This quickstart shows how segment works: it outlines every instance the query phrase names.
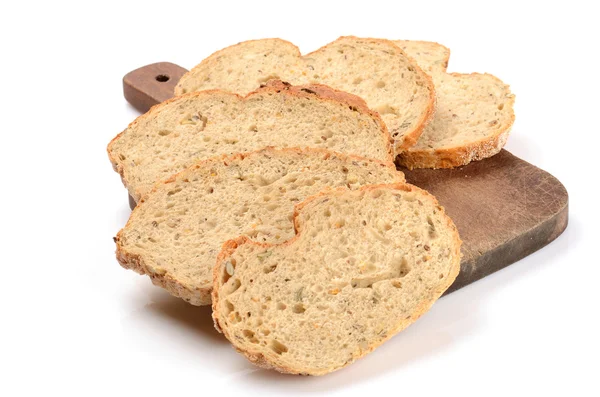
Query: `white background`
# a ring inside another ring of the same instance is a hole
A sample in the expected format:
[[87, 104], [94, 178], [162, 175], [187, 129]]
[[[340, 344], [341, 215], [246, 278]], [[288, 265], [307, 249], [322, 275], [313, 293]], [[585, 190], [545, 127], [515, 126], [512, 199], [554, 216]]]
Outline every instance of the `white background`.
[[[3, 3], [0, 15], [0, 171], [1, 242], [0, 395], [145, 395], [265, 395], [319, 393], [337, 395], [526, 395], [600, 395], [598, 379], [600, 348], [599, 307], [598, 154], [599, 137], [598, 21], [589, 1], [529, 6], [527, 2], [439, 2], [340, 2], [337, 6], [324, 1], [271, 2], [247, 1], [239, 5], [217, 0], [186, 5], [169, 2], [112, 5], [108, 2], [77, 2]], [[209, 308], [194, 308], [152, 286], [148, 279], [122, 269], [115, 260], [112, 238], [125, 223], [129, 214], [126, 193], [105, 154], [106, 143], [138, 115], [122, 98], [121, 77], [132, 69], [158, 61], [170, 61], [189, 68], [217, 49], [250, 38], [281, 37], [298, 44], [305, 53], [346, 34], [361, 36], [433, 40], [452, 48], [449, 71], [493, 73], [509, 84], [516, 95], [516, 120], [507, 148], [518, 156], [554, 174], [570, 192], [570, 223], [566, 232], [551, 245], [508, 268], [440, 300], [422, 319], [367, 357], [334, 374], [319, 378], [286, 376], [253, 367], [213, 330]]]

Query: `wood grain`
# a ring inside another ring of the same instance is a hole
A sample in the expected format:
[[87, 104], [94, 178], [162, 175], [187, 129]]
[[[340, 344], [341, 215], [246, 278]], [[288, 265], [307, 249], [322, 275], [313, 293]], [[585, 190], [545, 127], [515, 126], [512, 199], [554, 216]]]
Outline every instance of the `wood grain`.
[[[463, 242], [462, 250], [461, 273], [447, 293], [454, 291], [507, 266], [542, 248], [558, 237], [568, 225], [568, 194], [563, 185], [550, 174], [503, 150], [498, 154], [485, 160], [474, 162], [459, 168], [443, 170], [433, 170], [429, 169], [411, 170], [400, 168], [406, 175], [407, 181], [429, 191], [437, 197], [457, 226]], [[141, 112], [146, 112], [152, 106], [172, 97], [174, 88], [178, 80], [187, 70], [171, 63], [162, 62], [140, 68], [126, 75], [123, 80], [125, 99]], [[130, 196], [129, 201], [132, 209], [136, 204]], [[169, 76], [166, 80], [156, 76]]]
[[550, 174], [503, 150], [498, 154], [485, 160], [474, 162], [460, 168], [441, 170], [422, 169], [416, 170], [400, 169], [405, 173], [407, 181], [427, 190], [437, 197], [457, 226], [463, 243], [462, 252], [461, 271], [449, 293], [511, 264], [540, 249], [558, 237], [566, 229], [568, 217], [568, 194], [563, 185]]

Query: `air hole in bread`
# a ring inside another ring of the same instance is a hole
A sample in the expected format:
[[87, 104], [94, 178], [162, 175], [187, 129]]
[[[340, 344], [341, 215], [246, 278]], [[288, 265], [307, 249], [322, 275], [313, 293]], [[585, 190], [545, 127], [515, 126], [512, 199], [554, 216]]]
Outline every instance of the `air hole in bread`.
[[160, 130], [158, 133], [159, 136], [168, 136], [173, 131], [162, 129], [164, 130]]
[[284, 353], [288, 352], [288, 348], [282, 343], [274, 339], [270, 342], [269, 346], [276, 354], [280, 355]]
[[267, 266], [263, 268], [263, 272], [266, 274], [272, 273], [272, 272], [276, 270], [277, 266], [277, 264], [272, 264], [274, 265]]
[[286, 304], [282, 302], [278, 302], [276, 306], [277, 310], [284, 310], [288, 307], [287, 306]]
[[384, 88], [386, 84], [385, 83], [384, 81], [379, 81], [376, 83], [376, 87], [382, 89], [380, 88]]
[[301, 314], [305, 312], [306, 310], [303, 304], [301, 303], [294, 305], [292, 311], [297, 314]]
[[326, 217], [330, 217], [331, 215], [331, 211], [328, 209], [327, 208], [324, 212], [324, 214]]
[[176, 188], [172, 190], [171, 190], [166, 194], [169, 196], [171, 196], [182, 191], [182, 188], [178, 187], [179, 188]]
[[410, 266], [408, 263], [407, 259], [404, 257], [403, 257], [400, 262], [399, 269], [398, 273], [399, 277], [405, 277], [411, 270]]
[[429, 225], [429, 237], [433, 239], [438, 237], [435, 225], [431, 216], [427, 216], [427, 221]]
[[242, 321], [241, 317], [237, 311], [230, 316], [230, 319], [233, 324], [238, 323]]
[[242, 331], [244, 337], [251, 343], [257, 344], [259, 341], [256, 337], [254, 332], [250, 330], [246, 329]]
[[396, 109], [391, 106], [387, 104], [373, 108], [373, 109], [381, 115], [392, 114], [398, 116], [398, 113]]
[[352, 288], [372, 288], [372, 284], [377, 281], [381, 281], [375, 278], [358, 278], [356, 279], [352, 279], [350, 285], [351, 283]]
[[504, 106], [504, 104], [502, 103], [498, 105], [498, 110], [503, 110]]
[[371, 192], [371, 196], [374, 198], [380, 198], [383, 193], [383, 191], [381, 190], [375, 190]]
[[253, 132], [257, 132], [258, 130], [257, 125], [251, 125], [248, 129], [248, 131]]
[[228, 294], [228, 295], [233, 293], [239, 289], [241, 285], [241, 283], [239, 279], [235, 278], [232, 282], [227, 284], [226, 287], [226, 294]]
[[359, 84], [364, 80], [360, 77], [358, 77], [354, 79], [353, 84], [355, 85]]
[[258, 79], [258, 83], [261, 84], [263, 84], [270, 80], [281, 80], [281, 78], [276, 74], [270, 74], [270, 75]]
[[225, 307], [224, 314], [227, 316], [232, 312], [234, 311], [234, 306], [229, 300], [225, 300]]
[[391, 285], [396, 288], [402, 288], [402, 283], [400, 281], [396, 280], [392, 280]]

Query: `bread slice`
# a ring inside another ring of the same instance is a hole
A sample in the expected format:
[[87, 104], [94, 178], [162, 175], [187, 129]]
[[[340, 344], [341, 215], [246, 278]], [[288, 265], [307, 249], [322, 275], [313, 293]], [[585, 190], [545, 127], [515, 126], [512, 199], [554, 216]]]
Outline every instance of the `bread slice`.
[[296, 45], [280, 39], [268, 39], [247, 41], [223, 49], [208, 57], [181, 78], [175, 89], [175, 94], [180, 95], [187, 92], [217, 88], [244, 94], [252, 91], [259, 85], [271, 79], [279, 79], [295, 84], [321, 83], [363, 97], [370, 108], [381, 114], [395, 142], [397, 153], [415, 144], [424, 127], [432, 116], [434, 108], [434, 92], [431, 80], [398, 46], [387, 40], [350, 37], [342, 37], [316, 51], [302, 57]]
[[403, 40], [394, 40], [393, 42], [397, 45], [408, 55], [413, 58], [424, 71], [430, 74], [434, 72], [445, 72], [447, 68], [450, 55], [450, 49], [436, 42], [421, 41]]
[[432, 121], [426, 126], [416, 145], [400, 154], [397, 161], [407, 168], [450, 168], [465, 165], [472, 161], [487, 158], [499, 152], [505, 144], [514, 120], [514, 96], [507, 85], [493, 75], [475, 73], [469, 74], [445, 73], [450, 51], [445, 47], [437, 43], [402, 41], [395, 41], [408, 55], [413, 57], [422, 68], [431, 74], [435, 87], [437, 99], [435, 114]]
[[277, 149], [270, 148], [247, 154], [239, 154], [205, 160], [160, 183], [138, 203], [125, 227], [116, 235], [117, 259], [122, 266], [150, 276], [153, 283], [166, 289], [172, 294], [196, 305], [210, 305], [210, 292], [212, 288], [212, 269], [222, 245], [226, 240], [243, 235], [261, 242], [275, 243], [286, 240], [294, 235], [292, 219], [294, 205], [328, 187], [344, 187], [355, 189], [366, 184], [403, 182], [404, 177], [391, 162], [383, 162], [335, 153], [320, 149]]
[[214, 272], [213, 315], [217, 329], [221, 330], [234, 347], [257, 365], [292, 374], [321, 375], [337, 370], [370, 352], [424, 314], [451, 284], [459, 273], [460, 241], [456, 228], [434, 197], [423, 190], [408, 184], [366, 186], [357, 191], [339, 190], [317, 195], [298, 205], [294, 214], [296, 236], [287, 242], [277, 245], [257, 243], [243, 237], [227, 242], [219, 256]]
[[294, 87], [279, 81], [271, 81], [268, 85], [249, 94], [244, 98], [232, 93], [217, 90], [192, 93], [167, 101], [154, 107], [135, 121], [109, 144], [108, 153], [114, 169], [120, 174], [132, 197], [137, 201], [148, 192], [156, 181], [164, 179], [198, 161], [218, 155], [257, 150], [265, 146], [286, 147], [317, 147], [386, 161], [393, 161], [390, 136], [382, 120], [376, 113], [369, 110], [363, 100], [353, 95], [338, 91], [322, 85], [313, 85]]

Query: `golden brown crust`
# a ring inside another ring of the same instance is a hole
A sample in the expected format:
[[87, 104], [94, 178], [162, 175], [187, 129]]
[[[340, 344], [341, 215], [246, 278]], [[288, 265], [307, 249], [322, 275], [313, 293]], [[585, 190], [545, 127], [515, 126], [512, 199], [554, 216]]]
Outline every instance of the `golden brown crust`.
[[162, 269], [155, 269], [148, 266], [140, 255], [131, 253], [121, 247], [121, 235], [122, 231], [120, 231], [115, 238], [117, 246], [116, 256], [119, 263], [123, 268], [132, 270], [141, 275], [148, 275], [152, 281], [153, 284], [165, 289], [172, 295], [183, 299], [191, 304], [196, 306], [209, 305], [211, 301], [210, 292], [202, 289], [198, 289], [194, 291], [191, 290]]
[[[422, 168], [431, 168], [435, 169], [446, 168], [453, 168], [465, 165], [473, 161], [481, 160], [492, 156], [498, 153], [505, 145], [515, 119], [515, 115], [513, 109], [515, 98], [512, 93], [506, 104], [511, 111], [511, 116], [509, 121], [492, 134], [481, 139], [458, 146], [437, 148], [417, 149], [412, 148], [400, 154], [397, 158], [397, 163], [409, 169]], [[464, 74], [456, 73], [449, 73], [453, 76], [480, 75], [479, 73]], [[490, 76], [502, 83], [501, 80], [487, 73], [483, 75]]]
[[[123, 246], [122, 233], [127, 227], [138, 215], [146, 200], [146, 196], [155, 192], [163, 185], [172, 183], [179, 179], [184, 179], [189, 173], [201, 168], [210, 168], [209, 164], [215, 162], [231, 162], [262, 153], [287, 153], [301, 156], [309, 152], [321, 154], [324, 161], [332, 155], [350, 161], [365, 161], [378, 164], [382, 167], [397, 169], [393, 162], [384, 162], [359, 156], [343, 154], [319, 148], [286, 148], [276, 149], [272, 147], [266, 147], [255, 151], [215, 157], [199, 161], [186, 169], [162, 181], [157, 182], [147, 195], [141, 198], [124, 228], [115, 237], [117, 260], [123, 268], [134, 270], [138, 273], [148, 275], [152, 280], [153, 284], [163, 288], [173, 295], [181, 298], [193, 305], [201, 306], [211, 304], [212, 283], [192, 290], [183, 283], [162, 269], [154, 269], [139, 255], [131, 253]], [[396, 171], [400, 177], [404, 180], [404, 174], [400, 171]]]
[[187, 93], [167, 100], [150, 108], [148, 112], [139, 116], [129, 124], [127, 129], [123, 131], [111, 140], [107, 148], [109, 159], [115, 171], [119, 173], [125, 187], [136, 202], [141, 198], [142, 194], [139, 189], [135, 189], [127, 183], [123, 162], [117, 158], [112, 149], [114, 144], [122, 137], [126, 130], [147, 119], [152, 117], [164, 107], [171, 103], [195, 97], [210, 96], [215, 94], [235, 97], [243, 101], [256, 95], [260, 95], [270, 91], [276, 93], [304, 98], [315, 98], [319, 100], [334, 103], [348, 104], [354, 110], [367, 115], [372, 118], [379, 127], [386, 146], [387, 160], [393, 163], [395, 155], [391, 144], [392, 138], [385, 124], [377, 112], [370, 110], [362, 98], [321, 84], [316, 84], [293, 86], [279, 80], [270, 80], [267, 84], [244, 96], [222, 90], [216, 89]]
[[[412, 132], [404, 135], [404, 139], [402, 145], [394, 145], [394, 151], [396, 154], [400, 154], [404, 152], [408, 149], [416, 144], [419, 138], [422, 134], [426, 126], [430, 123], [433, 118], [435, 114], [436, 104], [436, 98], [434, 94], [432, 101], [429, 104], [425, 112], [419, 121], [418, 127]], [[427, 76], [428, 81], [433, 85], [431, 77]]]
[[319, 193], [308, 198], [295, 206], [293, 219], [296, 235], [290, 239], [280, 244], [257, 243], [246, 237], [240, 237], [226, 242], [218, 256], [213, 270], [212, 313], [216, 329], [224, 334], [238, 352], [242, 354], [254, 364], [267, 369], [273, 369], [283, 373], [303, 375], [323, 375], [340, 369], [369, 353], [396, 334], [410, 325], [426, 312], [441, 295], [449, 288], [456, 278], [460, 270], [460, 247], [462, 243], [456, 227], [451, 219], [446, 214], [444, 209], [433, 195], [422, 189], [407, 183], [398, 183], [389, 185], [382, 184], [364, 186], [358, 190], [364, 191], [375, 190], [383, 187], [397, 190], [421, 192], [426, 200], [430, 200], [444, 218], [448, 227], [452, 231], [455, 249], [454, 254], [454, 261], [448, 275], [433, 293], [431, 299], [423, 300], [418, 304], [417, 308], [408, 320], [404, 318], [400, 319], [398, 325], [393, 331], [388, 333], [386, 338], [378, 340], [359, 352], [350, 360], [338, 367], [325, 370], [312, 368], [293, 368], [280, 362], [280, 358], [275, 356], [269, 357], [258, 351], [251, 351], [238, 344], [235, 338], [230, 335], [227, 328], [220, 322], [219, 301], [219, 288], [221, 284], [221, 277], [227, 259], [232, 256], [236, 249], [243, 244], [249, 244], [265, 248], [277, 246], [285, 246], [293, 244], [302, 235], [302, 226], [298, 221], [300, 212], [307, 205], [325, 195], [344, 193], [347, 189], [339, 188]]

